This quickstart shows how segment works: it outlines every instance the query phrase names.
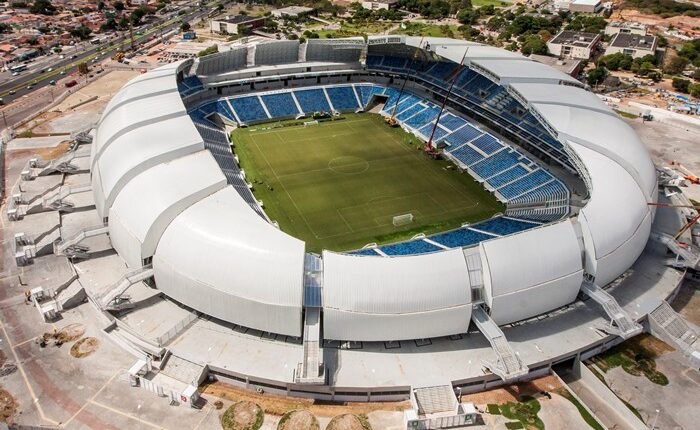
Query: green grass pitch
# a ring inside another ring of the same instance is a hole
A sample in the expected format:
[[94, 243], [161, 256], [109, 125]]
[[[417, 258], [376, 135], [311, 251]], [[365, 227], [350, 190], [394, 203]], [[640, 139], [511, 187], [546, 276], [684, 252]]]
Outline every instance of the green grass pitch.
[[[408, 239], [419, 232], [429, 234], [458, 227], [463, 223], [482, 220], [504, 210], [503, 206], [466, 173], [460, 173], [450, 162], [432, 159], [421, 151], [422, 144], [413, 136], [398, 128], [390, 128], [378, 114], [345, 114], [342, 119], [308, 126], [299, 125], [274, 128], [267, 124], [235, 130], [232, 135], [234, 147], [249, 181], [254, 184], [255, 197], [263, 201], [265, 211], [271, 219], [277, 221], [282, 230], [306, 242], [307, 250], [318, 252], [323, 249], [342, 251], [356, 249], [373, 242], [382, 244]], [[393, 216], [409, 213], [415, 217], [412, 223], [398, 227], [393, 226]]]

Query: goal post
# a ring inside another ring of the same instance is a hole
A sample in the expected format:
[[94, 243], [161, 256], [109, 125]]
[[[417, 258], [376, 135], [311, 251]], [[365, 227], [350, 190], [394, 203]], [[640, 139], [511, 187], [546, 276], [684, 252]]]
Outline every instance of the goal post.
[[414, 218], [413, 214], [409, 213], [408, 214], [404, 214], [395, 216], [393, 218], [393, 224], [395, 227], [402, 226], [409, 224], [413, 222]]

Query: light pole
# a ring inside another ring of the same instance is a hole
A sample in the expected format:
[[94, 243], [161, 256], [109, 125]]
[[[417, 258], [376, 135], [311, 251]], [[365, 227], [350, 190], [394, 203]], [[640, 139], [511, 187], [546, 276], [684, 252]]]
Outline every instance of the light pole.
[[656, 412], [655, 417], [652, 424], [651, 429], [652, 430], [653, 430], [656, 428], [656, 424], [659, 416], [660, 411], [661, 410], [657, 409], [654, 411]]

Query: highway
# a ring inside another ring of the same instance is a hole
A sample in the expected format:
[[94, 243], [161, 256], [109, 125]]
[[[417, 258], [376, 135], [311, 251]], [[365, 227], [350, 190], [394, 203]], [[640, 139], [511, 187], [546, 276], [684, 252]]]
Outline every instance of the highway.
[[[6, 104], [17, 98], [24, 96], [39, 88], [46, 86], [53, 80], [62, 78], [61, 72], [67, 75], [77, 71], [79, 64], [85, 62], [89, 65], [98, 64], [101, 60], [111, 57], [121, 48], [128, 49], [131, 43], [128, 36], [122, 35], [107, 42], [106, 46], [100, 45], [78, 54], [76, 58], [67, 57], [52, 64], [47, 64], [42, 70], [53, 68], [51, 72], [46, 71], [42, 73], [38, 70], [24, 72], [11, 81], [0, 84], [0, 96]], [[208, 9], [192, 11], [183, 15], [172, 17], [147, 29], [142, 35], [134, 36], [134, 47], [151, 39], [157, 31], [165, 33], [179, 27], [182, 21], [190, 21], [207, 15]], [[31, 83], [33, 87], [30, 89], [26, 89]], [[96, 63], [90, 62], [97, 57]]]

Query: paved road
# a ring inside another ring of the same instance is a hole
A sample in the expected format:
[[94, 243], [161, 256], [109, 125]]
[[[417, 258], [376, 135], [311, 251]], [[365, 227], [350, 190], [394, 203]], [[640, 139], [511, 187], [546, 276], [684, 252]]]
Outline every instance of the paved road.
[[[0, 85], [0, 97], [6, 103], [28, 94], [37, 89], [50, 84], [51, 80], [59, 80], [62, 70], [67, 75], [76, 71], [79, 64], [83, 62], [88, 62], [99, 56], [98, 62], [111, 57], [123, 46], [129, 45], [129, 38], [123, 35], [109, 41], [109, 46], [96, 46], [77, 55], [77, 58], [66, 58], [57, 62], [51, 66], [53, 68], [52, 72], [41, 73], [37, 71], [22, 74], [12, 81]], [[175, 17], [147, 29], [143, 35], [133, 37], [135, 46], [150, 40], [157, 31], [165, 33], [179, 27], [181, 21], [190, 21], [205, 16], [209, 9], [193, 11], [184, 15]], [[33, 88], [26, 88], [31, 83]], [[8, 94], [13, 90], [15, 94]]]

